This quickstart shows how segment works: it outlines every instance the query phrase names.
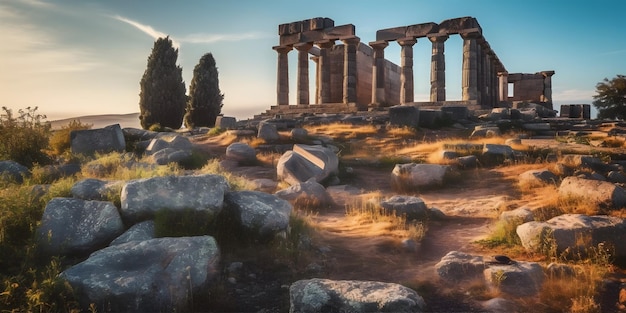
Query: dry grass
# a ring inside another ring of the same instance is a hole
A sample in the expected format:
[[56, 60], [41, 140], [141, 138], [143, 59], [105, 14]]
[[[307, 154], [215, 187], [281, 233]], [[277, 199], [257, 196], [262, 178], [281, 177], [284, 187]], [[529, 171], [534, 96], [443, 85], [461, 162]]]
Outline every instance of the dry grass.
[[378, 130], [375, 126], [370, 124], [366, 125], [356, 125], [340, 123], [331, 123], [333, 124], [317, 125], [311, 125], [303, 127], [311, 134], [324, 135], [333, 138], [338, 141], [343, 141], [351, 139], [361, 139], [378, 134]]

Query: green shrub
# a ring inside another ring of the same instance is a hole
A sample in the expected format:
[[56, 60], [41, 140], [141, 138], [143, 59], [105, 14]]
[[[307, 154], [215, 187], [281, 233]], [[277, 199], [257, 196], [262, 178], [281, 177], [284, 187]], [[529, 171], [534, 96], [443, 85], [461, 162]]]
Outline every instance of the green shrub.
[[75, 130], [86, 130], [92, 128], [93, 124], [85, 124], [80, 122], [80, 120], [73, 120], [64, 126], [61, 126], [61, 129], [53, 132], [52, 136], [50, 138], [50, 151], [52, 155], [59, 156], [63, 155], [70, 151], [71, 146], [70, 133]]
[[49, 159], [43, 150], [48, 149], [50, 130], [50, 124], [45, 122], [46, 116], [37, 113], [37, 106], [33, 110], [28, 106], [25, 110], [19, 109], [19, 116], [14, 116], [12, 110], [2, 106], [4, 113], [0, 115], [0, 159], [4, 159], [13, 160], [27, 167], [32, 167], [34, 163], [43, 164], [49, 163]]

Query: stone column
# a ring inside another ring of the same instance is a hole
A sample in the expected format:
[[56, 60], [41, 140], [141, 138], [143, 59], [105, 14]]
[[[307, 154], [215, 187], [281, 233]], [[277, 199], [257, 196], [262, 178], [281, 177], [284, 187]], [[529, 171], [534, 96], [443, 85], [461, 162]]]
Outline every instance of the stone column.
[[386, 101], [385, 88], [385, 69], [384, 48], [388, 47], [388, 42], [384, 41], [378, 41], [376, 42], [370, 42], [369, 45], [373, 48], [374, 54], [373, 66], [372, 71], [372, 103], [377, 104], [382, 104]]
[[356, 103], [357, 101], [357, 47], [360, 41], [360, 37], [355, 37], [343, 40], [344, 46], [344, 62], [343, 85], [343, 103], [347, 104], [350, 103]]
[[508, 72], [498, 72], [499, 82], [499, 92], [500, 92], [499, 96], [499, 100], [500, 102], [504, 102], [508, 101]]
[[552, 95], [551, 80], [551, 76], [555, 74], [555, 72], [553, 71], [542, 71], [541, 73], [544, 77], [543, 96], [542, 94], [541, 101], [544, 102], [552, 104]]
[[293, 46], [298, 50], [298, 66], [297, 89], [297, 104], [309, 104], [310, 99], [309, 94], [309, 62], [308, 53], [312, 46], [312, 43], [301, 43]]
[[414, 102], [414, 85], [413, 62], [413, 45], [418, 42], [416, 39], [411, 37], [412, 38], [405, 38], [396, 40], [401, 47], [401, 61], [400, 94], [400, 103], [403, 104], [410, 103]]
[[444, 53], [445, 49], [445, 41], [449, 38], [446, 34], [442, 36], [433, 36], [428, 38], [432, 43], [431, 70], [430, 81], [431, 85], [430, 94], [430, 102], [446, 101], [445, 76], [445, 57]]
[[334, 41], [325, 41], [316, 43], [319, 46], [320, 50], [319, 64], [320, 68], [320, 103], [331, 103], [331, 77], [330, 58], [329, 49], [334, 46]]
[[463, 45], [463, 60], [462, 83], [462, 100], [478, 100], [478, 46], [477, 39], [481, 36], [479, 32], [462, 33], [461, 36], [464, 40]]
[[319, 56], [312, 56], [311, 59], [315, 64], [316, 73], [315, 71], [315, 82], [316, 88], [314, 98], [314, 103], [318, 104], [321, 103], [320, 90], [320, 71], [319, 60]]
[[287, 53], [293, 48], [290, 46], [276, 46], [272, 48], [278, 52], [277, 80], [277, 105], [289, 105], [289, 89], [288, 66], [288, 60]]

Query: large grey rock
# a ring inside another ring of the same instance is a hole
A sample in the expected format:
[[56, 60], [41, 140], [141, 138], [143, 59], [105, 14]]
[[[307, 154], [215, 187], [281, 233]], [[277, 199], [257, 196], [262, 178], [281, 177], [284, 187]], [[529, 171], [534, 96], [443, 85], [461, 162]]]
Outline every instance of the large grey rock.
[[98, 152], [101, 153], [107, 153], [116, 151], [121, 152], [125, 151], [126, 145], [124, 135], [119, 124], [115, 124], [99, 129], [75, 130], [70, 132], [71, 150], [72, 154], [79, 154], [92, 155]]
[[145, 152], [147, 155], [152, 156], [154, 162], [160, 165], [163, 165], [174, 162], [174, 163], [183, 161], [191, 157], [193, 146], [188, 138], [182, 136], [174, 133], [161, 133], [152, 139]]
[[584, 199], [585, 202], [594, 203], [601, 206], [618, 209], [622, 207], [626, 206], [626, 190], [621, 187], [609, 182], [582, 178], [571, 176], [563, 179], [558, 189], [559, 197], [564, 198]]
[[30, 172], [28, 168], [14, 161], [10, 160], [0, 161], [0, 179], [5, 179], [19, 183], [23, 183], [23, 178], [30, 176]]
[[243, 165], [253, 164], [257, 161], [255, 149], [249, 145], [245, 143], [240, 142], [236, 142], [229, 145], [226, 150], [226, 157], [233, 160], [238, 162], [238, 164]]
[[223, 214], [234, 221], [243, 232], [257, 240], [263, 242], [273, 239], [276, 234], [287, 230], [292, 209], [292, 205], [287, 201], [280, 198], [274, 195], [256, 191], [236, 191], [226, 193], [224, 198], [225, 206]]
[[323, 312], [424, 312], [426, 305], [422, 297], [413, 290], [398, 284], [369, 281], [337, 281], [325, 279], [308, 279], [294, 282], [290, 287], [290, 313]]
[[155, 238], [155, 224], [153, 220], [148, 220], [131, 226], [128, 230], [121, 235], [115, 239], [109, 244], [110, 246], [117, 245], [133, 241], [143, 241], [153, 239]]
[[116, 195], [120, 195], [122, 187], [125, 182], [121, 181], [107, 181], [90, 178], [76, 182], [72, 187], [71, 190], [72, 197], [85, 200], [108, 200]]
[[595, 164], [603, 164], [602, 160], [598, 158], [591, 155], [566, 154], [561, 156], [560, 162], [568, 166], [577, 167], [585, 166], [589, 166]]
[[485, 144], [482, 153], [481, 158], [484, 162], [491, 163], [501, 163], [502, 161], [510, 159], [514, 157], [514, 151], [511, 147], [507, 145], [493, 144]]
[[436, 271], [441, 279], [451, 282], [456, 282], [470, 280], [481, 276], [485, 268], [484, 258], [481, 256], [476, 256], [457, 251], [451, 251], [442, 258], [435, 266]]
[[135, 128], [124, 128], [122, 131], [127, 141], [131, 141], [135, 142], [140, 141], [149, 141], [153, 139], [159, 135], [160, 133], [148, 130], [141, 129]]
[[395, 212], [399, 216], [405, 215], [408, 220], [417, 219], [421, 219], [426, 218], [428, 213], [428, 209], [426, 205], [422, 199], [414, 196], [395, 195], [390, 198], [382, 201], [381, 200], [380, 205], [388, 212]]
[[579, 214], [565, 214], [553, 218], [545, 222], [530, 222], [518, 226], [516, 231], [524, 247], [530, 251], [540, 251], [546, 248], [546, 244], [549, 243], [556, 245], [557, 255], [567, 250], [572, 253], [582, 252], [580, 253], [593, 252], [589, 249], [598, 249], [598, 245], [601, 244], [608, 248], [613, 249], [614, 256], [620, 258], [626, 257], [626, 222], [623, 218], [608, 216], [590, 216]]
[[220, 212], [223, 206], [224, 194], [230, 188], [224, 176], [207, 174], [194, 176], [171, 176], [134, 180], [127, 182], [122, 189], [121, 196], [121, 214], [126, 220], [137, 221], [152, 218], [157, 211], [162, 210], [180, 211], [188, 209], [206, 213], [210, 217], [214, 216]]
[[518, 261], [507, 265], [495, 264], [489, 264], [484, 271], [484, 276], [487, 282], [494, 288], [504, 293], [517, 297], [525, 297], [537, 295], [541, 289], [544, 278], [544, 273], [540, 264], [535, 262], [526, 262]]
[[519, 305], [513, 301], [508, 299], [498, 297], [485, 301], [481, 304], [485, 312], [496, 313], [510, 313], [515, 312], [519, 309]]
[[47, 205], [44, 211], [40, 226], [37, 230], [37, 236], [40, 247], [45, 254], [74, 255], [84, 255], [95, 251], [105, 246], [124, 231], [124, 226], [117, 209], [112, 203], [100, 201], [90, 201], [68, 198], [53, 198]]
[[534, 221], [534, 214], [530, 208], [526, 207], [521, 207], [510, 211], [506, 211], [502, 212], [499, 218], [502, 221], [509, 223], [517, 223], [519, 224]]
[[438, 187], [442, 185], [446, 176], [450, 170], [450, 166], [446, 165], [409, 163], [407, 164], [396, 164], [391, 174], [391, 180], [392, 184], [395, 188], [403, 190], [414, 189]]
[[223, 129], [235, 129], [237, 126], [236, 118], [234, 117], [228, 117], [220, 115], [217, 115], [215, 123], [215, 127]]
[[470, 138], [488, 138], [497, 136], [501, 135], [500, 130], [497, 126], [476, 126], [471, 135], [470, 134]]
[[274, 123], [262, 122], [260, 122], [258, 126], [258, 130], [257, 137], [262, 139], [266, 142], [270, 143], [278, 141], [280, 138], [280, 136], [278, 132], [277, 127]]
[[68, 281], [76, 293], [83, 310], [87, 312], [91, 303], [95, 304], [96, 308], [102, 308], [114, 312], [191, 312], [192, 297], [206, 296], [210, 282], [219, 272], [219, 250], [215, 240], [208, 236], [195, 237], [161, 238], [143, 241], [134, 241], [105, 248], [92, 254], [88, 259], [62, 272], [59, 276]]
[[278, 161], [277, 168], [277, 172], [278, 178], [292, 185], [293, 185], [313, 179], [317, 182], [321, 183], [332, 175], [338, 174], [338, 165], [339, 163], [337, 155], [331, 150], [322, 146], [317, 145], [315, 146], [295, 144], [293, 150], [285, 152]]
[[537, 170], [530, 170], [523, 173], [518, 176], [518, 183], [522, 186], [526, 186], [531, 187], [540, 186], [548, 184], [554, 184], [558, 181], [558, 177], [553, 173], [546, 169], [539, 169]]
[[310, 140], [309, 135], [307, 130], [303, 128], [295, 128], [290, 131], [290, 138], [296, 142], [302, 143], [306, 143]]
[[419, 116], [420, 112], [417, 107], [409, 105], [397, 105], [389, 108], [390, 125], [398, 127], [410, 127], [414, 128], [419, 126]]
[[308, 207], [327, 207], [333, 205], [333, 199], [322, 185], [314, 181], [306, 181], [275, 192], [275, 195], [292, 203]]

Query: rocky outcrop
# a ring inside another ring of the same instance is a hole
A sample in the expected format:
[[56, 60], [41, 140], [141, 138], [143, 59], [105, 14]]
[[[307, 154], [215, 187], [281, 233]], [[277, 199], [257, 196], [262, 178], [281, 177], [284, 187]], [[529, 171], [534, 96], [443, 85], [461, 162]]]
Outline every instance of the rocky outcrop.
[[153, 220], [149, 220], [133, 225], [125, 232], [110, 243], [110, 246], [117, 245], [133, 241], [143, 241], [153, 239], [155, 238], [155, 224]]
[[191, 157], [193, 147], [189, 139], [180, 135], [172, 133], [161, 133], [152, 139], [145, 152], [147, 156], [152, 156], [152, 158], [156, 164], [163, 165], [174, 162], [174, 163], [184, 161]]
[[306, 182], [300, 183], [276, 192], [275, 195], [282, 199], [284, 199], [296, 205], [315, 208], [328, 207], [333, 205], [333, 199], [322, 185], [314, 181], [308, 181]]
[[380, 204], [383, 209], [388, 212], [395, 212], [396, 215], [401, 216], [406, 216], [407, 220], [421, 219], [425, 219], [428, 215], [428, 209], [426, 205], [422, 199], [417, 197], [400, 195], [394, 195], [388, 199], [381, 201]]
[[338, 281], [323, 279], [298, 280], [290, 286], [290, 313], [323, 312], [423, 312], [426, 306], [422, 297], [413, 290], [398, 284], [369, 281]]
[[93, 254], [86, 260], [62, 272], [60, 277], [68, 281], [76, 293], [83, 310], [88, 311], [89, 305], [93, 303], [96, 307], [115, 312], [183, 312], [191, 310], [192, 297], [206, 294], [210, 281], [218, 274], [219, 250], [214, 239], [208, 236], [195, 237], [161, 238], [143, 241], [134, 241], [105, 248]]
[[119, 196], [124, 183], [123, 181], [107, 181], [91, 178], [84, 179], [74, 184], [71, 189], [71, 193], [74, 198], [86, 200], [101, 200], [99, 201], [110, 199], [116, 195]]
[[547, 248], [555, 248], [558, 254], [567, 251], [571, 253], [581, 253], [594, 252], [588, 249], [599, 249], [600, 245], [612, 250], [614, 256], [620, 258], [626, 257], [626, 222], [623, 218], [602, 215], [598, 216], [590, 216], [579, 214], [565, 214], [553, 218], [545, 222], [533, 222], [525, 223], [517, 227], [516, 232], [520, 239], [523, 246], [530, 251], [541, 251]]
[[522, 207], [510, 211], [506, 211], [502, 212], [499, 218], [502, 221], [508, 223], [513, 223], [520, 224], [533, 221], [534, 219], [534, 213], [530, 208], [526, 207]]
[[226, 150], [225, 157], [235, 161], [240, 165], [251, 165], [257, 162], [256, 152], [254, 148], [245, 143], [237, 142], [229, 145]]
[[180, 211], [189, 209], [205, 213], [209, 219], [218, 214], [223, 206], [224, 194], [230, 187], [223, 176], [207, 174], [194, 176], [171, 176], [134, 180], [127, 182], [122, 189], [121, 196], [121, 213], [124, 220], [137, 221], [152, 218], [156, 212], [160, 210]]
[[415, 189], [439, 187], [443, 185], [444, 179], [450, 170], [450, 166], [446, 165], [409, 163], [407, 164], [396, 164], [391, 174], [391, 180], [393, 188], [400, 190], [408, 190]]
[[456, 282], [470, 280], [481, 276], [485, 268], [484, 258], [481, 256], [476, 256], [457, 251], [451, 251], [442, 258], [435, 266], [436, 271], [440, 278], [446, 281], [452, 282]]
[[28, 168], [14, 161], [9, 160], [0, 161], [0, 180], [7, 180], [14, 181], [18, 183], [22, 183], [24, 177], [30, 176], [30, 172]]
[[621, 187], [609, 182], [608, 182], [571, 176], [563, 179], [558, 189], [559, 198], [565, 198], [584, 199], [585, 202], [590, 202], [603, 207], [618, 209], [626, 206], [626, 190]]
[[314, 146], [295, 144], [292, 151], [288, 151], [282, 155], [277, 164], [277, 172], [278, 178], [292, 185], [304, 182], [313, 179], [317, 182], [321, 183], [331, 176], [338, 174], [338, 165], [339, 163], [337, 155], [331, 150], [319, 145]]
[[537, 295], [541, 289], [544, 277], [544, 273], [540, 264], [535, 262], [524, 262], [518, 261], [511, 264], [489, 264], [484, 271], [484, 275], [487, 282], [494, 288], [504, 293], [517, 297], [525, 297]]
[[125, 137], [119, 124], [115, 124], [99, 129], [75, 130], [70, 132], [71, 152], [74, 154], [79, 154], [92, 155], [96, 153], [107, 153], [116, 151], [119, 152], [124, 152], [126, 147]]
[[523, 173], [518, 176], [518, 182], [520, 186], [529, 187], [535, 187], [542, 186], [548, 184], [556, 184], [558, 181], [558, 177], [553, 173], [546, 169], [539, 169], [537, 170], [530, 170]]
[[243, 234], [247, 235], [254, 241], [266, 242], [274, 238], [276, 234], [287, 230], [292, 209], [292, 205], [287, 201], [276, 196], [261, 192], [255, 191], [235, 191], [226, 193], [224, 199], [225, 205], [223, 215], [226, 219], [233, 221]]
[[278, 141], [280, 138], [276, 125], [274, 123], [264, 122], [260, 122], [258, 126], [258, 130], [257, 137], [264, 140], [265, 142], [270, 143]]
[[53, 198], [47, 205], [44, 211], [40, 226], [37, 230], [37, 236], [40, 247], [45, 254], [56, 255], [85, 255], [95, 251], [105, 246], [124, 231], [124, 226], [116, 207], [111, 202], [95, 201], [90, 201], [68, 198]]

